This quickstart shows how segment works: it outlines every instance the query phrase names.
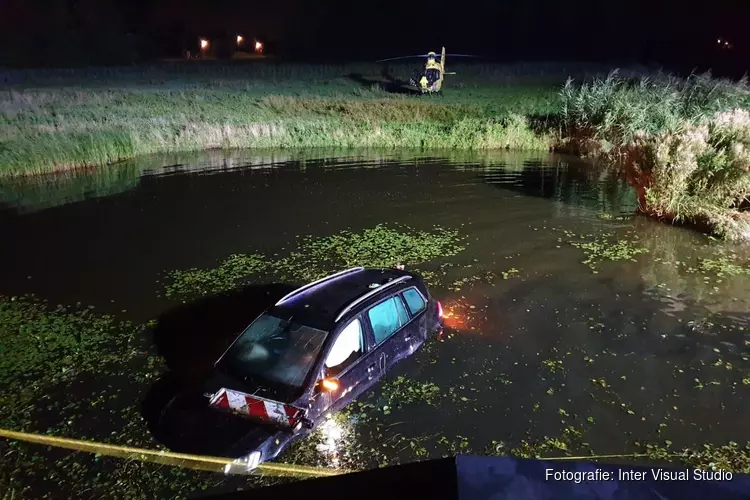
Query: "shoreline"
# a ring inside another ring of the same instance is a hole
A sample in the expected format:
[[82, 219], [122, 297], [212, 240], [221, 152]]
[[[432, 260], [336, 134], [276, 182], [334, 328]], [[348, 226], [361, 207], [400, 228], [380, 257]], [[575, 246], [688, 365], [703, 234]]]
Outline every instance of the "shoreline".
[[[291, 151], [302, 149], [335, 149], [343, 152], [367, 149], [378, 150], [416, 150], [428, 153], [433, 152], [531, 151], [570, 154], [552, 134], [537, 135], [524, 124], [525, 117], [518, 116], [510, 119], [520, 121], [520, 126], [505, 126], [501, 123], [489, 121], [479, 125], [469, 143], [456, 139], [456, 128], [440, 134], [432, 134], [412, 130], [408, 125], [384, 123], [384, 127], [360, 132], [361, 142], [336, 140], [347, 134], [353, 133], [351, 127], [343, 124], [307, 123], [303, 125], [326, 129], [331, 135], [331, 140], [306, 141], [303, 133], [295, 133], [288, 124], [272, 123], [256, 123], [238, 127], [249, 133], [221, 136], [227, 143], [223, 145], [211, 144], [214, 138], [209, 135], [223, 134], [221, 130], [212, 130], [206, 136], [208, 144], [194, 147], [156, 147], [137, 151], [131, 154], [112, 157], [107, 154], [107, 149], [114, 149], [117, 143], [94, 145], [98, 135], [94, 133], [70, 141], [65, 156], [71, 151], [80, 152], [90, 146], [90, 153], [79, 160], [60, 162], [52, 160], [52, 156], [40, 158], [35, 169], [0, 169], [0, 181], [86, 171], [109, 167], [141, 157], [174, 154], [183, 154], [219, 151], [262, 151], [266, 150]], [[129, 137], [124, 133], [119, 143], [136, 142], [139, 138]], [[181, 139], [179, 135], [172, 139], [178, 143]], [[271, 130], [268, 134], [255, 130]]]

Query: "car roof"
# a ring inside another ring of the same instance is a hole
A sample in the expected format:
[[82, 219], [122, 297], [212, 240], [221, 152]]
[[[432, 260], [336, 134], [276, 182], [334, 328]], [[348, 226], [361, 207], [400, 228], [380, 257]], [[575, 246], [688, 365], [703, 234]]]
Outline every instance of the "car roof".
[[421, 282], [415, 275], [406, 271], [390, 268], [354, 268], [325, 278], [317, 285], [309, 284], [284, 297], [271, 308], [267, 313], [286, 319], [293, 317], [293, 322], [327, 331], [333, 328], [340, 313], [352, 302], [380, 287], [370, 288], [373, 283], [381, 286], [399, 278], [417, 278], [416, 282], [411, 279], [405, 282], [416, 285]]

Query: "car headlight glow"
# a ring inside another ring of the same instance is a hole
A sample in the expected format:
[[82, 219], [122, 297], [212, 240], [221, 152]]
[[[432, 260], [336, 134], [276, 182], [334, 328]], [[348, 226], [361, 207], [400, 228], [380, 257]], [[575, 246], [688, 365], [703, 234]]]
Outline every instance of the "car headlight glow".
[[250, 471], [258, 467], [260, 463], [261, 457], [261, 451], [255, 451], [251, 453], [226, 464], [224, 468], [224, 473], [229, 474], [232, 470], [233, 466], [243, 467], [246, 471]]
[[259, 465], [261, 457], [261, 451], [254, 451], [245, 457], [246, 467], [247, 471], [255, 469]]

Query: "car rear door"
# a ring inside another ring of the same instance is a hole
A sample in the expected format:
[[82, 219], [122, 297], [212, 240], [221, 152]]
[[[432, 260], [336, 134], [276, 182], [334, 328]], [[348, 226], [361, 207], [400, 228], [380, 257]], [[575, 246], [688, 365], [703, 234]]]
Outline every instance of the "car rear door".
[[390, 296], [369, 308], [364, 315], [367, 319], [368, 325], [372, 333], [374, 347], [372, 353], [376, 355], [378, 362], [379, 378], [383, 376], [395, 363], [413, 352], [414, 346], [419, 340], [419, 331], [418, 322], [412, 320], [399, 293]]
[[428, 316], [429, 312], [429, 299], [416, 287], [411, 287], [402, 291], [400, 295], [405, 305], [410, 317], [410, 322], [407, 326], [412, 329], [412, 337], [408, 344], [409, 349], [414, 350], [427, 340], [428, 336], [433, 329], [431, 325], [428, 325], [429, 320]]

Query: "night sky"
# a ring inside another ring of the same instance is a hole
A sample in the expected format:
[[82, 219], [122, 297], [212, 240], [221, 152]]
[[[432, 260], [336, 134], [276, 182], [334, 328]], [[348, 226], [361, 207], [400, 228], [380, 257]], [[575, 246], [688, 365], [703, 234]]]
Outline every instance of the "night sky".
[[702, 64], [716, 57], [727, 57], [715, 46], [716, 38], [728, 38], [734, 45], [731, 56], [747, 60], [750, 37], [745, 27], [750, 19], [750, 2], [737, 0], [691, 3], [672, 0], [637, 0], [629, 2], [604, 2], [600, 0], [469, 0], [408, 3], [402, 0], [373, 0], [355, 3], [350, 0], [275, 0], [266, 2], [231, 0], [0, 0], [3, 14], [0, 18], [3, 62], [42, 60], [49, 62], [76, 54], [94, 58], [115, 58], [127, 51], [129, 57], [154, 57], [177, 56], [201, 35], [212, 37], [242, 33], [248, 40], [258, 36], [278, 53], [302, 57], [368, 59], [417, 53], [447, 45], [449, 52], [476, 53], [507, 62], [533, 59], [662, 62], [678, 61], [685, 64]]

